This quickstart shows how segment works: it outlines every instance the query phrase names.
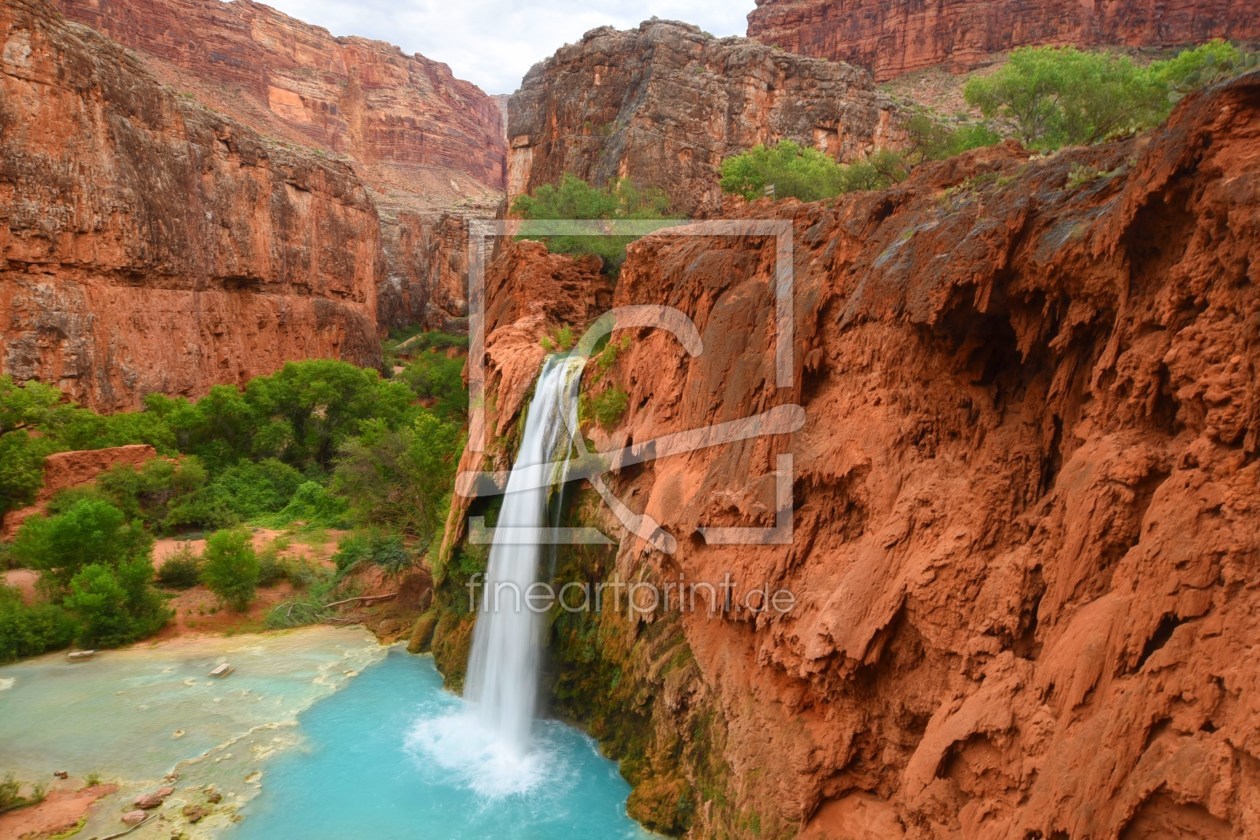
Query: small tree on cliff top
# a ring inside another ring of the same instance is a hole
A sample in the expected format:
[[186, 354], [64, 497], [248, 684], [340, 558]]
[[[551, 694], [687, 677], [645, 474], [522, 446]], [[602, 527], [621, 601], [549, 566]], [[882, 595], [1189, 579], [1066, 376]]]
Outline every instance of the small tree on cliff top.
[[[571, 174], [565, 174], [559, 185], [543, 185], [530, 195], [519, 196], [513, 203], [512, 211], [527, 220], [658, 220], [667, 218], [670, 199], [661, 191], [640, 189], [627, 179], [621, 179], [609, 187], [601, 188], [593, 186]], [[606, 271], [615, 274], [624, 260], [627, 245], [637, 237], [628, 236], [535, 236], [521, 237], [543, 240], [552, 253], [595, 254], [604, 261]]]

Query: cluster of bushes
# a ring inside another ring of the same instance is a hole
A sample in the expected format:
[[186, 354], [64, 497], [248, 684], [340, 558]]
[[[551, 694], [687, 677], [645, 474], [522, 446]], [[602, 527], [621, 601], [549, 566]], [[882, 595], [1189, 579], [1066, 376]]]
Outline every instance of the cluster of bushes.
[[171, 615], [154, 587], [150, 554], [152, 539], [139, 521], [129, 521], [122, 511], [102, 499], [82, 498], [55, 515], [33, 517], [23, 524], [10, 549], [13, 558], [24, 566], [41, 571], [40, 590], [46, 602], [28, 606], [11, 590], [0, 597], [0, 659], [12, 659], [66, 646], [72, 640], [85, 647], [108, 647], [126, 644], [156, 632]]
[[[667, 219], [669, 214], [669, 199], [661, 190], [641, 190], [625, 178], [609, 186], [601, 188], [590, 184], [571, 174], [566, 174], [558, 185], [544, 185], [531, 194], [519, 196], [512, 205], [512, 212], [526, 220], [629, 220], [650, 221]], [[606, 273], [615, 275], [624, 261], [627, 245], [637, 237], [605, 235], [530, 235], [523, 237], [544, 241], [552, 253], [581, 254], [595, 254], [603, 260]]]
[[170, 616], [156, 589], [150, 555], [153, 535], [212, 530], [204, 558], [182, 552], [162, 566], [160, 583], [176, 588], [205, 583], [229, 606], [244, 610], [258, 585], [283, 574], [300, 588], [319, 574], [254, 550], [242, 522], [280, 528], [299, 523], [311, 528], [378, 527], [428, 543], [440, 525], [462, 441], [468, 403], [458, 361], [436, 350], [447, 345], [436, 340], [394, 380], [383, 380], [377, 372], [327, 360], [291, 363], [274, 375], [253, 380], [242, 390], [220, 386], [198, 401], [150, 395], [142, 411], [105, 417], [65, 402], [55, 389], [0, 377], [0, 511], [31, 503], [42, 479], [42, 458], [58, 450], [150, 442], [164, 456], [139, 467], [121, 466], [101, 475], [93, 485], [62, 492], [49, 503], [46, 516], [31, 517], [3, 552], [3, 563], [40, 570], [43, 604], [28, 606], [11, 590], [0, 591], [0, 660], [36, 654], [70, 644], [103, 647], [125, 644], [155, 632]]
[[840, 164], [822, 152], [785, 139], [774, 146], [759, 145], [748, 151], [728, 158], [722, 162], [720, 170], [722, 190], [752, 199], [769, 194], [776, 198], [795, 198], [805, 201], [820, 200], [849, 192], [882, 188], [904, 179], [909, 172], [905, 155], [887, 150], [878, 150], [868, 160], [849, 164]]
[[968, 103], [1002, 125], [1028, 147], [1048, 152], [1066, 145], [1090, 144], [1151, 128], [1165, 120], [1178, 100], [1193, 90], [1256, 65], [1256, 58], [1221, 39], [1184, 51], [1172, 58], [1143, 65], [1120, 53], [1082, 51], [1071, 47], [1025, 47], [1013, 51], [1007, 64], [993, 74], [969, 80], [963, 93]]

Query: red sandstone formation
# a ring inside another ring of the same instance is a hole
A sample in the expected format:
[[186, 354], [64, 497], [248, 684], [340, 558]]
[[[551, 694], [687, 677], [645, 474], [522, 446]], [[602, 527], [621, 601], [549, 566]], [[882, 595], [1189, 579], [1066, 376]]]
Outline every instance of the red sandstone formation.
[[[430, 270], [409, 248], [416, 238], [440, 236], [443, 213], [492, 217], [504, 187], [505, 145], [499, 104], [472, 84], [455, 78], [447, 66], [418, 55], [407, 56], [391, 44], [355, 37], [332, 37], [327, 30], [290, 18], [265, 5], [244, 0], [54, 0], [66, 15], [141, 53], [152, 72], [165, 83], [262, 134], [348, 162], [365, 185], [380, 215], [387, 268], [378, 294], [379, 318], [384, 326], [425, 322], [436, 328], [464, 314], [431, 301], [425, 279]], [[460, 259], [457, 253], [443, 252], [437, 259]]]
[[874, 0], [756, 0], [758, 6], [749, 16], [748, 37], [801, 54], [849, 62], [870, 70], [879, 81], [942, 63], [959, 72], [990, 62], [996, 53], [1023, 45], [1166, 47], [1200, 43], [1218, 37], [1240, 40], [1260, 39], [1260, 17], [1249, 0], [1146, 0], [1085, 3], [1068, 0], [1033, 0], [1029, 2], [978, 0], [936, 0], [929, 2]]
[[0, 8], [0, 357], [0, 369], [20, 380], [39, 379], [100, 410], [134, 408], [148, 391], [198, 396], [216, 383], [234, 383], [273, 371], [292, 358], [335, 357], [372, 365], [380, 358], [375, 323], [377, 285], [383, 273], [377, 213], [349, 166], [299, 148], [279, 144], [162, 86], [135, 56], [91, 30], [69, 24], [39, 0], [15, 0]]
[[653, 20], [627, 32], [605, 27], [588, 32], [579, 43], [566, 46], [531, 70], [509, 103], [509, 198], [558, 181], [565, 172], [602, 184], [627, 176], [638, 186], [664, 189], [680, 215], [714, 212], [721, 205], [717, 168], [724, 158], [760, 144], [792, 139], [847, 161], [893, 141], [892, 102], [876, 91], [868, 75], [850, 66], [792, 55], [740, 38], [717, 39], [688, 24]]
[[[632, 813], [644, 817], [688, 801], [693, 836], [855, 838], [1260, 837], [1260, 663], [1260, 593], [1254, 582], [1260, 523], [1260, 73], [1184, 101], [1166, 127], [1141, 138], [1035, 160], [1009, 145], [922, 167], [906, 184], [817, 204], [756, 202], [740, 215], [792, 222], [796, 345], [791, 388], [775, 387], [774, 242], [763, 237], [703, 238], [658, 234], [631, 246], [614, 302], [671, 304], [694, 318], [706, 347], [694, 358], [662, 331], [639, 330], [607, 375], [629, 394], [627, 413], [606, 443], [621, 446], [798, 402], [808, 417], [801, 431], [626, 467], [611, 485], [633, 510], [654, 516], [680, 543], [672, 557], [624, 535], [607, 576], [628, 580], [735, 581], [734, 603], [762, 584], [793, 590], [799, 604], [785, 615], [737, 609], [683, 614], [680, 631], [695, 662], [660, 647], [671, 621], [659, 614], [629, 624], [605, 612], [597, 639], [604, 658], [624, 649], [619, 685], [600, 688], [645, 722], [649, 750], [633, 764]], [[775, 522], [773, 470], [781, 453], [794, 455], [791, 545], [708, 545], [701, 526], [767, 527]], [[532, 250], [489, 291], [501, 325], [526, 319], [525, 293], [542, 297]], [[503, 432], [530, 385], [528, 377], [495, 377], [496, 431]], [[528, 344], [507, 325], [489, 335], [491, 365], [507, 369], [505, 347]], [[599, 524], [619, 534], [606, 510]]]
[[3, 517], [3, 539], [12, 539], [24, 520], [44, 510], [44, 506], [60, 491], [89, 484], [103, 473], [117, 466], [139, 467], [157, 456], [156, 450], [151, 445], [128, 445], [94, 450], [65, 451], [46, 456], [43, 466], [43, 482], [33, 505], [11, 512]]

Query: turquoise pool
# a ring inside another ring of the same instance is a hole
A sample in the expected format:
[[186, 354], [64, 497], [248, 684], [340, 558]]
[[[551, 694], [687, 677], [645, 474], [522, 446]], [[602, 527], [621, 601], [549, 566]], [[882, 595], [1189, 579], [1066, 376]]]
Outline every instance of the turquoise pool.
[[260, 792], [240, 809], [241, 823], [223, 835], [231, 840], [267, 840], [296, 836], [309, 840], [413, 840], [587, 838], [640, 838], [651, 837], [624, 814], [629, 787], [588, 736], [557, 722], [540, 722], [534, 749], [524, 757], [500, 754], [477, 730], [461, 699], [442, 690], [441, 679], [429, 658], [411, 656], [396, 649], [350, 681], [345, 687], [306, 710], [298, 719], [299, 744], [274, 756], [264, 766]]

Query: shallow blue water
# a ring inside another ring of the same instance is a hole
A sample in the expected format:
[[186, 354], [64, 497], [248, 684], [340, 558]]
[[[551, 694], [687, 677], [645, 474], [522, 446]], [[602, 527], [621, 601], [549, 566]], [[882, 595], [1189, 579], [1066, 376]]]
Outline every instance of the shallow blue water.
[[307, 710], [298, 721], [304, 744], [277, 756], [265, 765], [261, 793], [242, 808], [243, 822], [224, 836], [233, 840], [271, 840], [290, 836], [307, 840], [456, 840], [583, 838], [642, 838], [651, 837], [624, 814], [629, 787], [587, 736], [556, 722], [540, 722], [534, 750], [523, 758], [498, 753], [492, 740], [482, 735], [462, 700], [444, 691], [431, 659], [394, 650], [381, 662], [371, 666], [340, 691]]

